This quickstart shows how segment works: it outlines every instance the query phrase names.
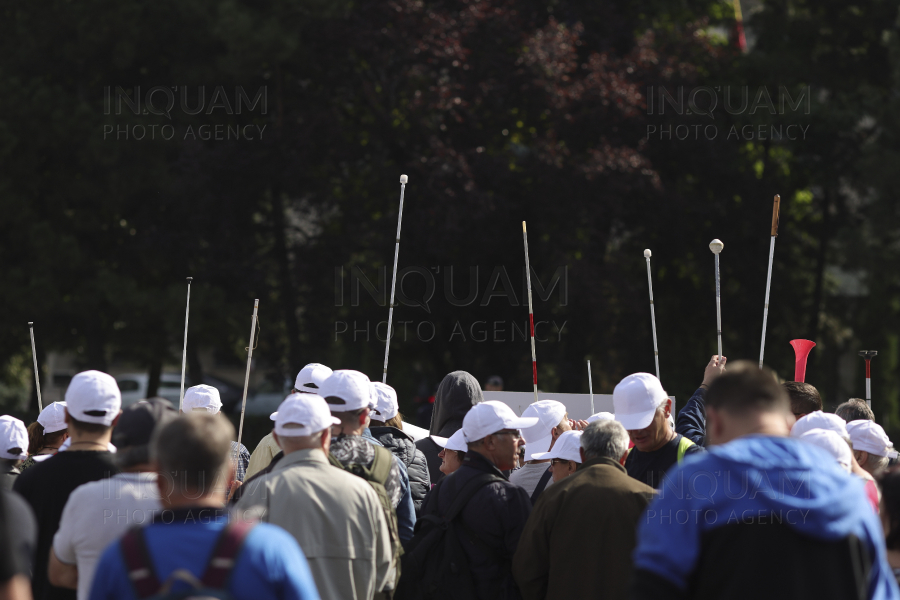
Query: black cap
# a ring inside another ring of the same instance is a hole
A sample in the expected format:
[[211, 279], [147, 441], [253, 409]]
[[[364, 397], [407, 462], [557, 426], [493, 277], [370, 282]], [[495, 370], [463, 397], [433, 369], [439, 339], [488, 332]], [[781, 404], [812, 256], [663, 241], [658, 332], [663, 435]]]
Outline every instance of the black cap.
[[162, 398], [155, 397], [140, 401], [125, 408], [122, 413], [112, 433], [112, 442], [119, 450], [131, 447], [145, 446], [149, 444], [155, 428], [165, 424], [178, 417], [178, 412], [170, 402]]

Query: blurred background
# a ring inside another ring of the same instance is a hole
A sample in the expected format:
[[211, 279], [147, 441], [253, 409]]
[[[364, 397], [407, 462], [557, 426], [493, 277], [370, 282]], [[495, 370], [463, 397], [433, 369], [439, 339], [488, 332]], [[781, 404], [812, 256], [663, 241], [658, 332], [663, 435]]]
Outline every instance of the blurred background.
[[654, 370], [644, 248], [651, 248], [662, 383], [682, 403], [693, 393], [716, 346], [713, 238], [722, 239], [722, 304], [725, 356], [758, 360], [773, 196], [781, 194], [781, 221], [773, 271], [766, 360], [784, 379], [793, 379], [792, 338], [814, 340], [806, 380], [819, 388], [828, 407], [865, 392], [863, 348], [880, 351], [872, 366], [873, 407], [879, 421], [898, 436], [900, 280], [898, 65], [898, 5], [874, 1], [543, 0], [392, 1], [299, 0], [59, 1], [4, 4], [0, 9], [0, 399], [3, 410], [33, 418], [37, 409], [27, 321], [33, 321], [45, 403], [61, 398], [72, 374], [91, 367], [115, 374], [128, 402], [155, 393], [178, 400], [187, 276], [192, 278], [187, 384], [216, 384], [232, 414], [240, 401], [253, 300], [259, 298], [259, 333], [247, 409], [260, 423], [245, 439], [251, 450], [300, 367], [311, 361], [381, 376], [401, 173], [408, 174], [399, 260], [401, 272], [388, 376], [407, 415], [424, 410], [444, 374], [463, 368], [482, 381], [499, 374], [507, 390], [529, 391], [531, 383], [521, 221], [527, 221], [535, 291], [538, 379], [543, 391], [587, 393], [586, 359], [592, 360], [594, 392], [607, 393], [629, 372]]

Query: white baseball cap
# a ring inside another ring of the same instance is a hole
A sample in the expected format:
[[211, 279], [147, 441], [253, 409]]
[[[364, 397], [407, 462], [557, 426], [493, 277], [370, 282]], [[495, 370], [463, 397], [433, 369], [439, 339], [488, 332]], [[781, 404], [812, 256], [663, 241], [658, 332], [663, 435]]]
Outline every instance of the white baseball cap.
[[54, 433], [66, 429], [67, 425], [65, 421], [65, 416], [66, 402], [62, 401], [58, 401], [52, 403], [45, 407], [36, 420], [43, 428], [44, 434]]
[[615, 420], [619, 421], [628, 431], [641, 430], [647, 428], [653, 420], [657, 408], [666, 401], [668, 397], [660, 382], [654, 375], [647, 373], [636, 373], [626, 377], [614, 388], [613, 397]]
[[182, 411], [187, 412], [198, 410], [205, 410], [213, 414], [217, 414], [220, 410], [222, 406], [218, 389], [212, 386], [202, 384], [191, 387], [185, 390], [182, 406]]
[[295, 378], [294, 388], [299, 391], [319, 394], [323, 383], [334, 372], [328, 367], [318, 363], [311, 363], [302, 368]]
[[827, 451], [847, 472], [851, 471], [852, 456], [850, 448], [846, 441], [836, 432], [832, 430], [815, 428], [807, 431], [799, 436], [799, 440], [813, 444]]
[[66, 411], [75, 419], [82, 422], [111, 426], [121, 409], [121, 393], [115, 379], [111, 376], [102, 372], [92, 370], [76, 374], [72, 379], [65, 393]]
[[838, 416], [832, 413], [826, 413], [820, 410], [817, 410], [806, 415], [797, 420], [790, 432], [790, 437], [798, 438], [807, 432], [816, 429], [821, 429], [833, 431], [843, 438], [849, 437], [846, 422]]
[[28, 456], [27, 451], [29, 443], [27, 429], [22, 421], [11, 416], [5, 415], [0, 417], [0, 458], [11, 460], [25, 460]]
[[536, 426], [539, 420], [535, 417], [519, 417], [504, 403], [497, 401], [484, 401], [473, 406], [466, 414], [463, 420], [464, 439], [469, 443], [480, 440], [489, 435], [505, 429], [521, 429]]
[[333, 425], [340, 424], [340, 420], [333, 417], [324, 399], [320, 395], [303, 393], [292, 393], [279, 405], [274, 428], [275, 433], [280, 436], [308, 436], [328, 428]]
[[319, 394], [326, 402], [332, 412], [349, 412], [368, 407], [372, 409], [374, 405], [372, 401], [372, 393], [368, 377], [363, 373], [353, 370], [337, 370], [323, 382]]
[[597, 421], [604, 420], [615, 420], [615, 416], [613, 413], [605, 412], [599, 412], [587, 418], [587, 422], [590, 423]]
[[437, 436], [430, 436], [438, 446], [450, 450], [466, 452], [468, 450], [463, 431], [464, 430], [460, 429], [448, 438], [445, 438]]
[[399, 414], [399, 408], [396, 390], [390, 386], [381, 382], [371, 382], [371, 393], [374, 405], [373, 413], [381, 421], [387, 421], [395, 417]]
[[558, 426], [565, 416], [567, 411], [565, 405], [555, 400], [541, 400], [528, 405], [521, 415], [525, 418], [534, 417], [538, 419], [537, 425], [521, 430], [526, 444], [525, 452], [527, 460], [534, 460], [533, 455], [539, 453], [546, 453], [552, 442], [552, 428]]
[[583, 431], [576, 431], [572, 430], [565, 432], [558, 438], [550, 451], [532, 455], [533, 460], [560, 459], [570, 460], [579, 463], [582, 463], [580, 452], [580, 441]]
[[886, 457], [893, 459], [898, 457], [898, 453], [882, 427], [873, 421], [865, 420], [853, 420], [846, 425], [854, 450], [863, 451], [879, 456]]

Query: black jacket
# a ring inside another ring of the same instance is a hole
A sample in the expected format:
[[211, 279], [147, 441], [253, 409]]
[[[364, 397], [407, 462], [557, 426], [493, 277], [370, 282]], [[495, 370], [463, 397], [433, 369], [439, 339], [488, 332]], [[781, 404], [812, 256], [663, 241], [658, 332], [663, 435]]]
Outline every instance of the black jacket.
[[371, 435], [385, 446], [389, 450], [406, 466], [409, 479], [411, 494], [417, 516], [420, 511], [425, 497], [431, 488], [431, 482], [425, 456], [422, 452], [418, 450], [412, 437], [397, 428], [388, 426], [370, 428]]
[[477, 452], [468, 452], [462, 465], [457, 471], [441, 480], [427, 497], [422, 509], [422, 515], [440, 515], [449, 509], [458, 491], [469, 481], [481, 473], [488, 472], [506, 480], [488, 484], [477, 492], [462, 511], [461, 516], [462, 532], [460, 543], [467, 555], [477, 593], [477, 598], [481, 600], [519, 600], [521, 596], [512, 577], [512, 559], [531, 509], [530, 499], [523, 489], [513, 484], [490, 462]]
[[[455, 371], [445, 376], [438, 388], [436, 393], [429, 434], [448, 438], [461, 428], [463, 419], [472, 406], [483, 401], [483, 395], [478, 381], [470, 374], [464, 371]], [[437, 455], [442, 449], [429, 438], [417, 441], [415, 446], [425, 455], [432, 483], [437, 483], [443, 476], [439, 469], [442, 461]]]

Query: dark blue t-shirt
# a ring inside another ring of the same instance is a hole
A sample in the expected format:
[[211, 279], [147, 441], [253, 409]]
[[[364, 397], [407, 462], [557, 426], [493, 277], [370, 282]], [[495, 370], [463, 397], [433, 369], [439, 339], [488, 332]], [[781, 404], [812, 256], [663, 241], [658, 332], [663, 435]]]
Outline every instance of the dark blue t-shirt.
[[[229, 585], [229, 592], [238, 600], [302, 600], [318, 600], [319, 596], [305, 557], [295, 539], [282, 528], [261, 522], [247, 536], [237, 558]], [[227, 513], [210, 509], [194, 509], [189, 513], [185, 511], [165, 511], [150, 525], [144, 529], [144, 537], [159, 581], [164, 583], [175, 569], [186, 569], [199, 579], [203, 574], [214, 546], [227, 522]], [[89, 600], [131, 600], [135, 597], [119, 545], [116, 541], [105, 550], [97, 567]], [[172, 588], [173, 592], [190, 589], [180, 580]]]

